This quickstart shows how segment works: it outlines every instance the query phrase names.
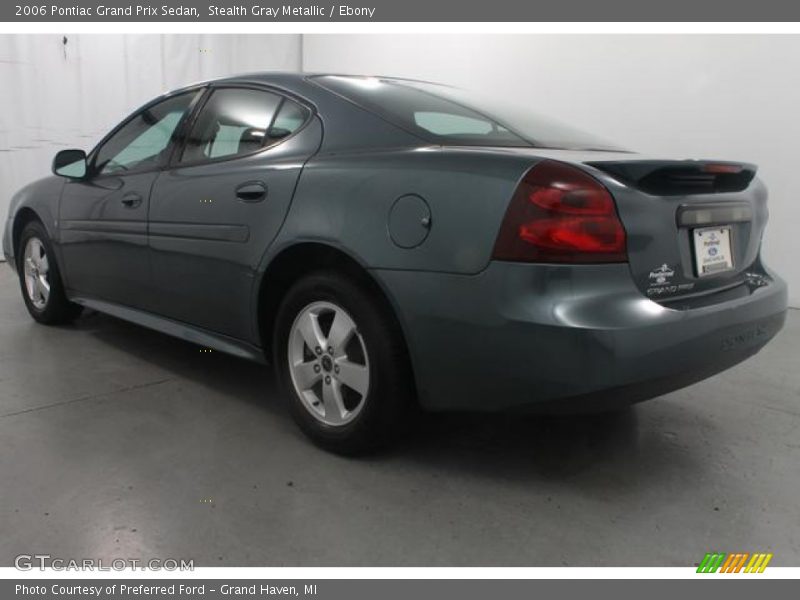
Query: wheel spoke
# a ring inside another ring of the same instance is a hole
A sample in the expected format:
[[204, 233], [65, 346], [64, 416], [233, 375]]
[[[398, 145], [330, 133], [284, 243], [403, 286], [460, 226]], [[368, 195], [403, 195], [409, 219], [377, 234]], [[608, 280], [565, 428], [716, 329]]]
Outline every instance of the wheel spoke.
[[369, 374], [368, 367], [354, 363], [345, 359], [336, 362], [339, 369], [337, 377], [343, 384], [357, 392], [362, 396], [366, 395], [369, 381]]
[[312, 352], [318, 347], [324, 348], [326, 341], [318, 322], [318, 314], [309, 311], [301, 320], [298, 324], [298, 330], [306, 344]]
[[44, 254], [41, 258], [39, 266], [40, 273], [46, 274], [49, 270], [49, 262], [46, 254]]
[[34, 238], [31, 242], [32, 257], [35, 264], [38, 266], [41, 264], [41, 260], [43, 252], [43, 248], [39, 240]]
[[49, 296], [50, 288], [49, 284], [46, 280], [44, 276], [40, 274], [36, 279], [36, 284], [37, 290], [43, 302], [46, 302]]
[[[314, 360], [309, 362], [302, 362], [298, 363], [293, 366], [293, 371], [297, 385], [302, 390], [307, 390], [313, 387], [322, 377], [319, 367]], [[316, 373], [314, 367], [318, 367]]]
[[31, 275], [26, 275], [25, 281], [26, 285], [26, 289], [28, 294], [29, 299], [34, 302], [37, 302], [38, 289], [35, 276]]
[[34, 278], [32, 281], [32, 290], [31, 299], [35, 305], [43, 304], [44, 300], [43, 293], [38, 278]]
[[347, 412], [344, 406], [339, 382], [332, 378], [329, 384], [323, 384], [323, 404], [325, 411], [325, 418], [329, 424], [336, 425], [344, 421]]
[[344, 355], [346, 346], [355, 331], [355, 323], [341, 310], [337, 310], [328, 336], [328, 346], [332, 347], [334, 351], [334, 356], [338, 357]]

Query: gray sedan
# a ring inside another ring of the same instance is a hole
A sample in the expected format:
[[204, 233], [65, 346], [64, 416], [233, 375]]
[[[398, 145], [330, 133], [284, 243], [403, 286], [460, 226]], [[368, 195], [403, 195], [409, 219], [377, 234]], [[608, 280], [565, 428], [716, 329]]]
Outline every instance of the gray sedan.
[[429, 410], [566, 412], [609, 409], [665, 393], [724, 370], [758, 351], [784, 325], [787, 287], [760, 259], [760, 245], [767, 219], [767, 193], [752, 164], [710, 160], [665, 160], [641, 156], [519, 108], [447, 86], [401, 79], [325, 75], [253, 74], [192, 85], [153, 100], [122, 122], [89, 153], [66, 149], [55, 156], [52, 176], [25, 187], [13, 197], [3, 243], [4, 253], [19, 275], [23, 298], [32, 317], [45, 325], [66, 323], [88, 307], [224, 352], [274, 365], [297, 423], [317, 444], [337, 452], [357, 453], [393, 439], [419, 407]]

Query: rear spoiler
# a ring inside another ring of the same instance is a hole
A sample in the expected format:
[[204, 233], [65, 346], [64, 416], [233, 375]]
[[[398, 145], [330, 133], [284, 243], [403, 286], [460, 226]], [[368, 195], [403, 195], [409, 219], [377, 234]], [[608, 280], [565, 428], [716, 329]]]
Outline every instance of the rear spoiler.
[[639, 161], [606, 161], [590, 162], [586, 164], [609, 174], [623, 183], [650, 194], [663, 196], [701, 194], [709, 194], [741, 191], [747, 188], [756, 174], [757, 166], [752, 164], [701, 160], [684, 160], [664, 161], [643, 160]]

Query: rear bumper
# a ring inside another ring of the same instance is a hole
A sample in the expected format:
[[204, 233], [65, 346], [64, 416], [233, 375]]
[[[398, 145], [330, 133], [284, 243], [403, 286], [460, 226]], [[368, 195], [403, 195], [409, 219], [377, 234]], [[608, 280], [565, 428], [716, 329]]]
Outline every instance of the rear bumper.
[[787, 305], [787, 287], [781, 279], [771, 274], [768, 285], [747, 291], [743, 297], [688, 310], [668, 309], [644, 297], [632, 283], [627, 265], [554, 266], [493, 262], [483, 273], [473, 276], [402, 271], [378, 271], [374, 272], [392, 299], [406, 333], [421, 403], [430, 410], [539, 410], [548, 412], [597, 410], [650, 398], [704, 379], [753, 355], [783, 327]]

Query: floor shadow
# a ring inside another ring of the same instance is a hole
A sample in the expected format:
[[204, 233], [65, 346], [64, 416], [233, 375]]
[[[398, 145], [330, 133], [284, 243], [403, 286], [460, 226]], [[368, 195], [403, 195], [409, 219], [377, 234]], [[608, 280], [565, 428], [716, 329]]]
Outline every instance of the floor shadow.
[[180, 378], [186, 379], [239, 401], [251, 403], [280, 414], [284, 413], [277, 386], [271, 367], [218, 352], [201, 353], [201, 346], [100, 313], [89, 311], [74, 323], [74, 327], [89, 334], [98, 342], [156, 365]]
[[[702, 461], [674, 443], [656, 427], [642, 428], [639, 416], [644, 408], [637, 406], [607, 414], [550, 417], [497, 414], [422, 414], [411, 432], [389, 450], [360, 460], [390, 465], [398, 462], [449, 474], [467, 473], [474, 475], [518, 481], [573, 482], [580, 486], [606, 489], [641, 485], [666, 465], [687, 469], [702, 468]], [[289, 419], [271, 368], [220, 353], [198, 359], [199, 346], [98, 313], [88, 313], [74, 327], [88, 333], [99, 342], [153, 363], [179, 377], [201, 384], [237, 402], [246, 402], [263, 408], [278, 418]], [[678, 415], [678, 407], [662, 404], [659, 409], [660, 419], [668, 423], [673, 419], [687, 419], [686, 415]]]

